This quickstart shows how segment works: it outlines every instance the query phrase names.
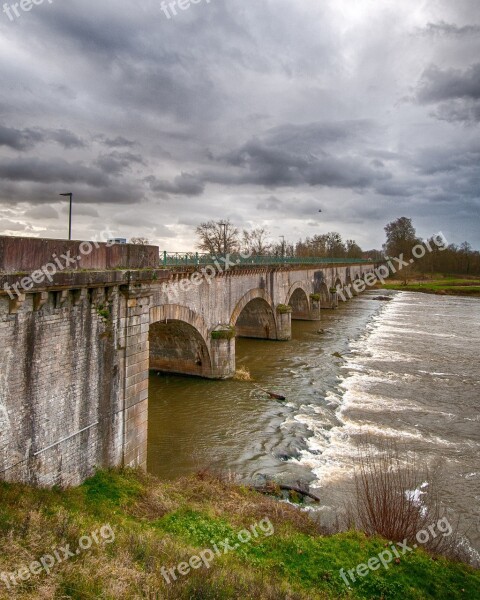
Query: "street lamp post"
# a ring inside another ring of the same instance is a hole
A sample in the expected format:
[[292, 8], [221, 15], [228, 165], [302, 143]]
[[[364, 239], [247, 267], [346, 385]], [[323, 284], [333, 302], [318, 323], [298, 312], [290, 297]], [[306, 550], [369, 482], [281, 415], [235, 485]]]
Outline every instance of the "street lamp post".
[[226, 222], [223, 221], [218, 224], [223, 227], [223, 253], [225, 257], [227, 253], [227, 242], [226, 238], [227, 222]]
[[67, 197], [69, 197], [69, 235], [68, 239], [71, 240], [72, 238], [72, 208], [73, 194], [71, 193], [62, 193], [64, 194], [60, 194], [60, 196]]

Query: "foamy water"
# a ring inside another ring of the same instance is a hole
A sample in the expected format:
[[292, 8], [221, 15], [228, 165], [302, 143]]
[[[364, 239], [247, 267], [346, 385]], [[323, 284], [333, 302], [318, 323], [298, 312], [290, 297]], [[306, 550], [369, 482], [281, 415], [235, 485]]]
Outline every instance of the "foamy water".
[[[454, 521], [458, 518], [468, 534], [467, 543], [480, 550], [480, 381], [477, 358], [480, 339], [480, 301], [468, 298], [442, 297], [411, 293], [393, 293], [393, 301], [380, 303], [367, 293], [343, 305], [336, 311], [323, 311], [322, 323], [294, 322], [292, 341], [286, 344], [256, 340], [237, 340], [237, 361], [251, 371], [254, 382], [265, 389], [281, 392], [288, 402], [276, 402], [247, 382], [216, 382], [171, 376], [150, 378], [149, 469], [163, 477], [174, 477], [206, 466], [224, 471], [233, 471], [246, 481], [261, 476], [291, 482], [308, 481], [322, 499], [322, 515], [338, 510], [353, 493], [353, 473], [358, 460], [358, 441], [367, 434], [373, 441], [388, 438], [397, 441], [402, 448], [402, 459], [407, 463], [415, 454], [437, 473], [444, 501]], [[424, 489], [410, 490], [419, 501]]]
[[[418, 294], [400, 293], [377, 314], [373, 316], [364, 333], [352, 342], [337, 386], [339, 399], [335, 415], [339, 423], [327, 432], [312, 418], [305, 420], [313, 433], [299, 461], [311, 468], [317, 479], [313, 484], [319, 494], [338, 501], [353, 475], [360, 440], [365, 434], [375, 441], [386, 437], [396, 441], [406, 457], [414, 454], [433, 470], [437, 470], [443, 498], [452, 515], [458, 516], [472, 546], [480, 549], [480, 429], [479, 425], [480, 385], [477, 353], [480, 346], [480, 301], [461, 298], [442, 298]], [[419, 501], [424, 490], [412, 490], [412, 499]]]

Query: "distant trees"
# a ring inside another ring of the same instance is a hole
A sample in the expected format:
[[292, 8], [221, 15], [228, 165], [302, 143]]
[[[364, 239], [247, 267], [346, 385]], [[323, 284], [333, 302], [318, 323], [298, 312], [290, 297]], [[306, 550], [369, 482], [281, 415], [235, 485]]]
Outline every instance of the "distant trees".
[[[386, 238], [386, 242], [383, 247], [387, 257], [397, 257], [402, 258], [408, 262], [412, 258], [412, 250], [420, 241], [417, 237], [415, 228], [413, 226], [412, 219], [405, 217], [401, 217], [385, 225]], [[405, 283], [413, 268], [412, 266], [404, 266], [401, 272]]]
[[[272, 240], [268, 230], [262, 227], [240, 230], [232, 224], [230, 220], [207, 221], [199, 225], [196, 229], [199, 250], [213, 255], [232, 254], [243, 252], [257, 256], [266, 255], [281, 257], [314, 257], [325, 258], [370, 259], [374, 262], [381, 262], [390, 257], [400, 258], [403, 254], [403, 260], [407, 262], [414, 258], [414, 264], [404, 267], [399, 271], [406, 281], [413, 271], [420, 273], [435, 273], [469, 275], [480, 275], [480, 252], [472, 249], [471, 243], [465, 242], [459, 245], [451, 244], [447, 247], [439, 247], [434, 239], [422, 241], [418, 237], [411, 218], [401, 217], [385, 225], [386, 240], [382, 250], [374, 250], [364, 251], [354, 239], [343, 240], [340, 233], [333, 231], [301, 239], [295, 243]], [[426, 252], [424, 258], [416, 258], [412, 256], [412, 250], [419, 242], [432, 249]], [[148, 238], [138, 237], [130, 241], [135, 244], [149, 244]]]
[[262, 255], [294, 257], [347, 258], [362, 258], [364, 253], [355, 240], [350, 239], [344, 242], [339, 232], [329, 232], [325, 234], [316, 234], [312, 238], [308, 237], [293, 244], [287, 241], [278, 242], [272, 241], [268, 230], [262, 227], [258, 227], [250, 230], [244, 229], [241, 234], [238, 228], [233, 225], [230, 220], [222, 220], [216, 221], [212, 220], [201, 224], [195, 229], [198, 241], [197, 246], [199, 250], [211, 254], [237, 253], [240, 251], [249, 252], [253, 255]]
[[198, 238], [198, 248], [203, 251], [213, 255], [220, 254], [235, 253], [240, 251], [240, 245], [239, 231], [229, 220], [223, 221], [222, 220], [216, 221], [212, 220], [201, 224], [196, 228], [196, 234]]
[[362, 258], [363, 256], [363, 252], [359, 245], [354, 241], [356, 240], [347, 240], [345, 244], [346, 248], [347, 258]]
[[412, 249], [419, 241], [412, 223], [412, 219], [404, 217], [400, 217], [385, 226], [386, 238], [386, 242], [384, 245], [384, 250], [387, 256], [393, 256], [397, 257], [402, 253], [406, 259], [411, 258], [411, 253]]
[[433, 239], [428, 241], [432, 248], [432, 252], [428, 252], [424, 258], [420, 261], [418, 266], [420, 271], [425, 274], [428, 273], [456, 274], [461, 275], [480, 275], [480, 252], [473, 250], [471, 246], [468, 242], [464, 242], [460, 245], [451, 244], [442, 250], [433, 243]]
[[295, 250], [295, 255], [299, 257], [312, 257], [335, 258], [362, 258], [363, 252], [359, 245], [353, 240], [348, 240], [344, 243], [341, 236], [338, 232], [328, 232], [328, 233], [315, 235], [311, 238], [308, 237], [304, 240], [297, 242]]
[[409, 270], [414, 270], [424, 274], [429, 273], [468, 275], [480, 275], [480, 252], [473, 250], [470, 243], [464, 242], [460, 245], [451, 244], [446, 247], [438, 244], [438, 240], [433, 237], [423, 242], [417, 237], [415, 229], [410, 218], [402, 217], [386, 225], [385, 230], [387, 238], [383, 247], [386, 256], [399, 257], [402, 253], [405, 260], [412, 258], [412, 250], [418, 243], [424, 243], [428, 249], [424, 257], [419, 259], [415, 258], [413, 266], [401, 270], [404, 276], [408, 275]]
[[268, 241], [269, 232], [263, 228], [257, 228], [250, 231], [243, 229], [243, 241], [244, 251], [253, 255], [269, 255], [272, 249], [272, 243]]
[[150, 240], [144, 237], [135, 237], [131, 238], [129, 243], [131, 244], [138, 245], [150, 245]]

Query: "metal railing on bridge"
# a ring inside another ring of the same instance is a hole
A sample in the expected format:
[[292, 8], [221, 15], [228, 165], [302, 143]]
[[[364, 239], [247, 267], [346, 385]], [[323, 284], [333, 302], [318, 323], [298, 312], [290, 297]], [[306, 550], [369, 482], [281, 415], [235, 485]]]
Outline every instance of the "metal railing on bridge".
[[[237, 254], [228, 254], [228, 261], [229, 266], [254, 266], [271, 265], [275, 266], [300, 265], [307, 265], [370, 264], [373, 262], [369, 259], [341, 258], [319, 257], [292, 257], [272, 256], [254, 255], [247, 257]], [[166, 268], [177, 267], [195, 267], [213, 265], [216, 263], [223, 266], [227, 258], [225, 255], [214, 255], [199, 253], [171, 253], [167, 251], [163, 251], [160, 255], [160, 261], [162, 266]]]

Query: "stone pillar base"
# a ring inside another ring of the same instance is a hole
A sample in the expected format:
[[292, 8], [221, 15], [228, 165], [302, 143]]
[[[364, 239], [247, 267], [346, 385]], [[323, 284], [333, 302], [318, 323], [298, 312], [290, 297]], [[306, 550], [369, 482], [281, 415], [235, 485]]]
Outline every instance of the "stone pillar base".
[[211, 333], [211, 362], [212, 366], [211, 379], [228, 379], [233, 377], [236, 371], [235, 364], [235, 328], [228, 326], [219, 326]]
[[276, 320], [277, 332], [277, 341], [288, 341], [292, 339], [292, 329], [291, 325], [292, 317], [292, 312], [291, 307], [287, 307], [284, 305], [279, 305], [277, 308]]

